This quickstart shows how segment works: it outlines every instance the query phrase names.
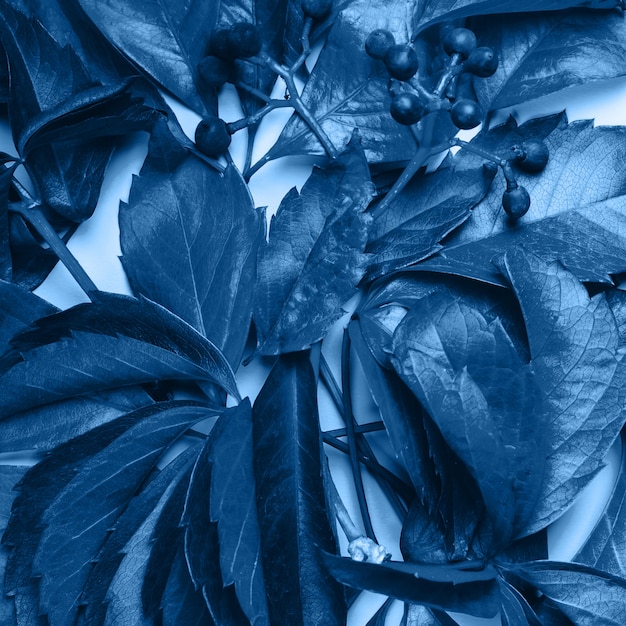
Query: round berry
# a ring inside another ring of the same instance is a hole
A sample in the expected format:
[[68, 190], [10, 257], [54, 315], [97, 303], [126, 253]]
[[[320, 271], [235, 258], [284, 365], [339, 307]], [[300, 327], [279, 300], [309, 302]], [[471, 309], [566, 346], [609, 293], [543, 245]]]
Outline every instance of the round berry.
[[414, 50], [411, 46], [404, 44], [393, 44], [387, 51], [384, 57], [384, 63], [389, 73], [392, 77], [402, 81], [408, 80], [418, 71], [418, 61], [417, 56]]
[[446, 53], [451, 56], [456, 53], [461, 55], [463, 58], [467, 58], [471, 52], [477, 45], [477, 40], [474, 32], [466, 28], [453, 28], [446, 33], [443, 40], [443, 46]]
[[498, 59], [492, 48], [486, 47], [479, 47], [472, 50], [469, 55], [463, 66], [466, 71], [476, 76], [485, 78], [493, 75], [496, 71], [498, 67]]
[[258, 28], [253, 24], [245, 22], [239, 22], [232, 25], [230, 30], [231, 34], [231, 40], [234, 47], [237, 52], [237, 58], [243, 59], [252, 57], [256, 55], [260, 52], [262, 45], [261, 37]]
[[198, 63], [197, 68], [198, 73], [201, 79], [205, 84], [216, 88], [220, 87], [229, 81], [231, 73], [231, 65], [225, 60], [219, 57], [212, 55], [208, 55]]
[[451, 117], [452, 121], [457, 128], [465, 130], [473, 129], [481, 123], [483, 116], [482, 109], [478, 103], [469, 99], [458, 99], [453, 105], [450, 110]]
[[217, 117], [207, 117], [200, 122], [196, 128], [195, 135], [195, 140], [197, 148], [205, 155], [212, 158], [217, 158], [221, 155], [226, 152], [231, 142], [231, 137], [226, 124], [223, 120]]
[[313, 19], [314, 20], [322, 20], [329, 15], [333, 7], [333, 0], [302, 0], [301, 4], [304, 15]]
[[521, 145], [512, 147], [515, 154], [514, 161], [517, 166], [524, 171], [530, 173], [538, 173], [544, 170], [549, 160], [549, 150], [544, 141], [537, 139], [531, 139], [524, 141]]
[[509, 217], [513, 219], [518, 219], [528, 212], [531, 201], [528, 191], [522, 186], [518, 186], [507, 190], [503, 193], [502, 202], [503, 208]]
[[390, 108], [390, 112], [393, 118], [398, 122], [404, 125], [411, 125], [417, 123], [423, 116], [426, 111], [426, 107], [415, 93], [405, 92], [396, 95], [392, 100]]
[[210, 53], [213, 55], [226, 60], [235, 60], [237, 57], [237, 52], [230, 28], [222, 28], [213, 32], [211, 36]]
[[365, 43], [365, 49], [367, 54], [374, 59], [383, 59], [391, 46], [395, 45], [395, 39], [393, 34], [389, 30], [383, 29], [376, 29], [369, 34]]

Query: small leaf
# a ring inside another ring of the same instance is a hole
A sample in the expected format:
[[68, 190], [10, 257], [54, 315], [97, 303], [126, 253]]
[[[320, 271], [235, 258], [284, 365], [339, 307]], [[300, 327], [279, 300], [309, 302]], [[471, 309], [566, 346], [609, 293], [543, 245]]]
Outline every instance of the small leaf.
[[222, 174], [180, 147], [170, 134], [160, 125], [152, 136], [148, 157], [138, 177], [134, 178], [128, 203], [120, 203], [120, 220], [122, 261], [134, 292], [161, 304], [184, 319], [215, 344], [236, 368], [239, 364], [247, 337], [252, 311], [257, 249], [265, 239], [265, 223], [262, 212], [254, 209], [251, 197], [235, 167], [229, 167]]
[[265, 574], [270, 623], [277, 626], [299, 624], [306, 626], [326, 626], [345, 624], [346, 610], [342, 590], [324, 569], [320, 560], [322, 550], [335, 551], [334, 541], [326, 511], [321, 465], [321, 436], [319, 430], [315, 380], [308, 353], [302, 352], [282, 356], [276, 362], [254, 404], [253, 415], [254, 468], [256, 481], [257, 507], [261, 538], [262, 563]]
[[602, 294], [590, 299], [583, 285], [557, 262], [549, 264], [534, 255], [518, 249], [506, 254], [502, 267], [519, 300], [524, 316], [530, 349], [532, 367], [536, 375], [536, 381], [545, 399], [548, 452], [540, 497], [525, 530], [528, 534], [546, 526], [565, 510], [603, 465], [605, 456], [619, 433], [626, 419], [624, 389], [626, 370], [622, 354], [618, 349], [619, 333], [611, 310]]
[[193, 0], [181, 6], [174, 0], [151, 0], [140, 3], [115, 0], [104, 3], [93, 0], [79, 0], [82, 9], [109, 41], [132, 62], [187, 105], [202, 116], [214, 110], [213, 93], [208, 94], [198, 87], [197, 64], [206, 52], [210, 34], [215, 24], [218, 3]]
[[546, 561], [539, 561], [523, 564], [511, 569], [510, 573], [531, 585], [545, 596], [545, 603], [555, 608], [578, 626], [621, 626], [626, 609], [626, 581], [596, 569], [577, 564]]
[[237, 397], [236, 383], [231, 368], [219, 350], [179, 318], [150, 301], [99, 292], [97, 303], [82, 304], [38, 321], [36, 329], [14, 338], [12, 352], [7, 353], [2, 362], [0, 414], [5, 417], [24, 410], [76, 396], [164, 378], [194, 380], [201, 385], [216, 383]]
[[286, 195], [271, 222], [269, 242], [260, 252], [254, 319], [259, 338], [260, 350], [263, 354], [277, 354], [305, 349], [325, 336], [330, 327], [343, 313], [340, 307], [356, 292], [356, 286], [365, 272], [366, 258], [363, 252], [371, 218], [363, 212], [374, 194], [368, 171], [358, 140], [354, 139], [341, 156], [327, 168], [314, 170], [299, 194], [294, 188]]
[[491, 567], [471, 569], [471, 562], [464, 563], [462, 568], [455, 565], [422, 565], [388, 561], [381, 564], [354, 561], [349, 558], [336, 556], [322, 551], [323, 565], [341, 582], [352, 587], [380, 593], [408, 602], [413, 602], [437, 609], [466, 613], [473, 616], [487, 618], [495, 616], [499, 609], [496, 572]]
[[[496, 177], [487, 196], [473, 211], [463, 228], [452, 234], [442, 251], [418, 265], [420, 269], [461, 275], [496, 284], [505, 284], [491, 259], [522, 243], [528, 250], [545, 258], [557, 258], [581, 280], [610, 283], [609, 275], [625, 270], [626, 222], [623, 197], [626, 193], [626, 170], [623, 157], [626, 128], [619, 126], [594, 127], [590, 121], [579, 121], [567, 124], [564, 115], [534, 119], [518, 127], [513, 120], [479, 135], [473, 141], [475, 146], [504, 157], [511, 154], [511, 147], [529, 138], [544, 139], [550, 151], [550, 158], [544, 171], [538, 175], [515, 172], [516, 180], [529, 191], [531, 199], [530, 210], [512, 226], [502, 208], [502, 196], [506, 183], [501, 174]], [[456, 169], [471, 168], [482, 162], [482, 158], [461, 150], [456, 161]], [[603, 159], [595, 158], [602, 153]]]

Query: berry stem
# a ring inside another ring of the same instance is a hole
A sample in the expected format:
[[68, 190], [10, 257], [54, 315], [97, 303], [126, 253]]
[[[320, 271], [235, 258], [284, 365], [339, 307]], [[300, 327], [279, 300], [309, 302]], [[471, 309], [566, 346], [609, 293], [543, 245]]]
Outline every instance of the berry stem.
[[440, 98], [445, 92], [448, 85], [453, 78], [461, 72], [462, 68], [461, 64], [462, 60], [462, 56], [458, 53], [454, 53], [450, 59], [450, 61], [446, 69], [440, 78], [433, 92], [433, 96]]
[[507, 161], [470, 143], [455, 137], [449, 141], [449, 147], [457, 146], [463, 149], [482, 157], [486, 160], [493, 162], [504, 169], [505, 165]]
[[16, 202], [9, 205], [9, 209], [13, 212], [18, 214], [36, 230], [63, 264], [90, 300], [93, 300], [93, 295], [99, 291], [96, 286], [56, 232], [52, 227], [36, 202], [32, 202], [27, 204], [22, 202]]
[[286, 100], [272, 99], [263, 107], [255, 112], [254, 114], [233, 122], [227, 124], [228, 131], [231, 135], [244, 128], [257, 124], [266, 115], [272, 111], [279, 108], [292, 107], [291, 101]]
[[303, 30], [301, 38], [302, 51], [289, 70], [292, 75], [295, 75], [300, 69], [310, 54], [311, 50], [310, 45], [310, 37], [313, 21], [311, 17], [307, 16], [304, 21]]

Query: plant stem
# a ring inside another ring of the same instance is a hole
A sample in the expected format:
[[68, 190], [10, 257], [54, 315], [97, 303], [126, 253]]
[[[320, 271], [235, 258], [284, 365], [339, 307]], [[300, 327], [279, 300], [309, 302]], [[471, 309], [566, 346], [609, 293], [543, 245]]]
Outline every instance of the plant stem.
[[293, 107], [293, 104], [287, 100], [272, 99], [263, 107], [255, 112], [254, 114], [241, 119], [227, 124], [228, 132], [232, 134], [249, 126], [257, 124], [263, 117], [275, 109], [287, 107]]
[[499, 166], [504, 168], [506, 160], [501, 158], [470, 143], [458, 138], [454, 138], [449, 141], [449, 146], [452, 147], [456, 146], [480, 156], [486, 160], [496, 163]]

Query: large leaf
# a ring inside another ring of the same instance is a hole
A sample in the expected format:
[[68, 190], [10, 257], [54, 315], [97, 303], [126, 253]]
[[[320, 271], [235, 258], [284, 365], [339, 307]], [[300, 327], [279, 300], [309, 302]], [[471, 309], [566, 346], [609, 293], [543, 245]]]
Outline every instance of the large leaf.
[[211, 433], [210, 446], [210, 461], [212, 465], [210, 492], [210, 505], [211, 519], [217, 523], [220, 549], [219, 556], [224, 585], [234, 585], [241, 607], [253, 626], [269, 626], [269, 621], [260, 545], [260, 534], [256, 508], [252, 451], [252, 430], [251, 409], [249, 401], [244, 401], [236, 408], [224, 413]]
[[304, 349], [324, 337], [330, 327], [342, 314], [341, 306], [353, 295], [366, 267], [366, 256], [363, 252], [367, 239], [367, 229], [372, 219], [364, 212], [373, 195], [373, 187], [358, 139], [354, 139], [343, 154], [327, 168], [314, 170], [300, 192], [292, 189], [283, 200], [271, 224], [268, 244], [261, 249], [256, 287], [254, 320], [259, 337], [260, 351], [265, 354], [275, 354]]
[[[626, 192], [626, 169], [622, 155], [626, 132], [624, 127], [594, 127], [590, 121], [579, 121], [567, 124], [565, 115], [535, 119], [518, 127], [513, 120], [477, 136], [473, 141], [476, 146], [504, 157], [510, 154], [511, 147], [530, 137], [545, 139], [550, 151], [550, 159], [545, 170], [540, 175], [515, 172], [519, 183], [528, 189], [531, 197], [530, 211], [513, 225], [508, 221], [501, 204], [505, 183], [501, 174], [496, 177], [487, 196], [474, 210], [462, 228], [451, 236], [441, 252], [421, 263], [419, 268], [466, 276], [497, 284], [503, 284], [502, 278], [491, 260], [521, 242], [529, 250], [546, 258], [557, 258], [579, 278], [586, 281], [609, 282], [608, 275], [626, 270], [626, 222], [624, 196]], [[474, 167], [482, 161], [481, 157], [462, 151], [456, 161], [457, 170]]]
[[6, 354], [2, 362], [0, 413], [4, 418], [24, 410], [80, 395], [163, 379], [193, 380], [207, 389], [216, 383], [238, 397], [233, 371], [219, 350], [182, 320], [154, 303], [113, 294], [99, 293], [99, 303], [82, 304], [38, 321], [36, 329], [14, 338], [12, 351]]
[[518, 249], [507, 253], [502, 267], [519, 300], [524, 317], [531, 355], [531, 365], [544, 398], [547, 412], [544, 430], [548, 447], [545, 472], [539, 500], [524, 532], [529, 534], [546, 526], [568, 507], [603, 465], [606, 454], [618, 435], [626, 419], [625, 399], [626, 366], [619, 348], [619, 334], [613, 314], [602, 293], [590, 299], [584, 287], [558, 263], [546, 263], [536, 256]]
[[324, 569], [320, 560], [322, 551], [335, 552], [334, 541], [326, 512], [321, 466], [321, 436], [319, 430], [315, 378], [307, 352], [282, 355], [272, 369], [254, 404], [253, 415], [253, 444], [258, 516], [260, 527], [262, 564], [265, 573], [270, 623], [277, 625], [329, 626], [344, 624], [346, 607], [341, 588]]
[[181, 4], [175, 0], [149, 0], [142, 2], [129, 2], [125, 0], [112, 0], [104, 3], [97, 0], [78, 0], [85, 13], [114, 46], [131, 61], [188, 106], [202, 115], [213, 111], [215, 93], [199, 89], [196, 65], [206, 53], [211, 32], [215, 24], [218, 3], [192, 0]]
[[535, 507], [543, 477], [543, 443], [536, 435], [545, 428], [538, 385], [532, 371], [521, 359], [498, 319], [490, 323], [477, 311], [448, 293], [439, 292], [418, 301], [399, 325], [394, 334], [392, 361], [398, 373], [422, 402], [450, 446], [468, 467], [480, 489], [493, 530], [496, 544], [503, 547], [524, 528]]
[[446, 0], [442, 2], [435, 0], [423, 0], [420, 13], [421, 17], [420, 28], [425, 28], [437, 22], [445, 20], [455, 20], [473, 16], [494, 14], [528, 12], [551, 11], [580, 6], [597, 9], [609, 9], [623, 6], [619, 0], [527, 0], [522, 3], [512, 0], [501, 1], [497, 0]]
[[[378, 163], [410, 160], [417, 147], [410, 132], [391, 117], [389, 110], [391, 99], [388, 88], [389, 75], [381, 62], [372, 60], [364, 51], [364, 43], [369, 33], [378, 28], [389, 28], [399, 42], [410, 40], [411, 4], [400, 0], [370, 2], [366, 0], [359, 0], [346, 7], [336, 19], [322, 52], [302, 93], [302, 99], [339, 150], [347, 144], [355, 128], [359, 129], [368, 161]], [[310, 154], [323, 154], [324, 150], [310, 128], [298, 115], [294, 114], [285, 127], [276, 143], [268, 154], [268, 158], [277, 158], [287, 155]]]
[[496, 172], [495, 168], [479, 168], [458, 172], [454, 171], [454, 159], [448, 167], [440, 168], [435, 173], [415, 178], [407, 185], [382, 215], [375, 219], [366, 251], [372, 255], [367, 274], [369, 280], [416, 263], [442, 249], [441, 240], [470, 217], [471, 211], [484, 197]]
[[622, 624], [626, 608], [626, 581], [596, 569], [577, 564], [546, 561], [538, 561], [524, 564], [510, 569], [511, 573], [533, 587], [544, 596], [544, 602], [555, 608], [578, 626], [618, 626]]
[[437, 609], [466, 613], [474, 616], [487, 618], [496, 616], [499, 607], [496, 572], [490, 567], [472, 570], [469, 562], [462, 568], [455, 565], [423, 565], [398, 562], [387, 562], [380, 564], [360, 562], [322, 552], [324, 565], [339, 580], [349, 586], [381, 593], [409, 602], [413, 602]]
[[231, 166], [222, 174], [182, 148], [166, 130], [162, 124], [158, 126], [152, 137], [148, 157], [138, 177], [134, 179], [128, 203], [120, 203], [120, 220], [122, 261], [134, 292], [159, 303], [184, 319], [221, 349], [234, 368], [238, 365], [247, 337], [252, 311], [257, 248], [264, 240], [265, 222], [262, 212], [254, 209], [250, 195], [235, 167]]
[[605, 571], [616, 576], [624, 578], [626, 574], [626, 565], [623, 560], [626, 537], [626, 509], [625, 505], [626, 489], [626, 451], [624, 447], [624, 435], [622, 432], [621, 443], [621, 454], [618, 477], [614, 484], [610, 499], [591, 533], [582, 547], [572, 560]]
[[482, 19], [476, 23], [476, 33], [481, 45], [491, 46], [499, 57], [499, 65], [495, 75], [486, 80], [475, 80], [476, 92], [485, 111], [508, 107], [519, 104], [578, 85], [589, 85], [597, 81], [611, 79], [624, 75], [626, 64], [626, 34], [623, 27], [623, 16], [616, 12], [597, 12], [585, 10], [577, 10], [544, 14], [518, 15], [510, 17], [496, 16]]

